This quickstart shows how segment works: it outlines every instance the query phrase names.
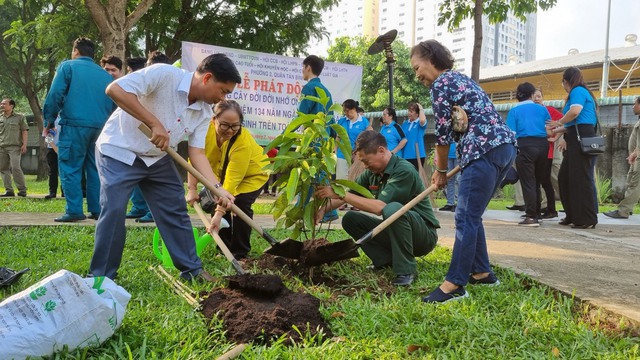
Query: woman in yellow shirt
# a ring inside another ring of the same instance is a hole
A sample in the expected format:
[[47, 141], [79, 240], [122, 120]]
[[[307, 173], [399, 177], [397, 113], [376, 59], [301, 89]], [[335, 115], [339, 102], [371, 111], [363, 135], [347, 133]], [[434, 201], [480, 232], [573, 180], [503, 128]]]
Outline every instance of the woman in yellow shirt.
[[[268, 175], [263, 168], [268, 162], [268, 158], [263, 152], [263, 148], [257, 144], [250, 132], [242, 128], [243, 118], [242, 111], [238, 103], [232, 100], [223, 100], [215, 105], [213, 118], [207, 134], [205, 146], [205, 153], [215, 174], [221, 182], [222, 187], [235, 196], [235, 204], [252, 219], [253, 215], [252, 206], [261, 192], [264, 185], [268, 179]], [[226, 213], [226, 209], [218, 206], [213, 213], [210, 231], [217, 231], [236, 259], [245, 258], [250, 250], [250, 243], [251, 227], [238, 217]], [[188, 200], [198, 199], [197, 190], [197, 179], [189, 174], [188, 181]], [[231, 226], [220, 230], [220, 220], [224, 217]]]

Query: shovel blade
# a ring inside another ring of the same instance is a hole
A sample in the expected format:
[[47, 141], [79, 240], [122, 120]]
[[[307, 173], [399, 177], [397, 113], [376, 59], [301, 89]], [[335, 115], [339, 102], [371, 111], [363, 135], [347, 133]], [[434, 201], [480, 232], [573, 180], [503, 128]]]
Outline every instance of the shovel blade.
[[311, 250], [305, 254], [304, 259], [299, 260], [308, 265], [314, 266], [352, 258], [359, 257], [358, 248], [358, 244], [351, 239], [341, 241], [324, 245]]
[[299, 259], [301, 253], [303, 248], [303, 243], [292, 239], [287, 239], [272, 245], [263, 252], [272, 255], [279, 256], [287, 258], [295, 259]]

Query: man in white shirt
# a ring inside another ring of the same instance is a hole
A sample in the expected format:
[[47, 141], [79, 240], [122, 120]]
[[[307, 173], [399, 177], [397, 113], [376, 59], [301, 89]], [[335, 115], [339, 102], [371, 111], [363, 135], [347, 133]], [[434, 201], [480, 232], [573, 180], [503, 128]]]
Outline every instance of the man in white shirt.
[[[212, 170], [204, 152], [205, 139], [212, 114], [211, 104], [216, 103], [232, 92], [241, 78], [233, 62], [223, 54], [213, 54], [204, 59], [193, 73], [165, 64], [157, 64], [130, 74], [111, 83], [105, 91], [119, 107], [110, 117], [96, 143], [97, 151], [96, 157], [101, 184], [101, 213], [96, 225], [94, 252], [90, 266], [90, 275], [115, 278], [122, 258], [126, 234], [125, 217], [128, 201], [134, 187], [138, 184], [153, 214], [162, 238], [176, 268], [180, 270], [182, 278], [189, 280], [197, 277], [211, 282], [211, 276], [203, 270], [201, 260], [196, 254], [191, 222], [187, 212], [183, 183], [171, 158], [163, 152], [168, 146], [175, 147], [187, 136], [189, 144], [188, 152], [191, 164], [209, 180], [215, 184], [219, 183]], [[221, 205], [227, 207], [234, 197], [221, 187], [225, 196], [218, 200]], [[150, 139], [138, 129], [141, 121], [153, 131]]]

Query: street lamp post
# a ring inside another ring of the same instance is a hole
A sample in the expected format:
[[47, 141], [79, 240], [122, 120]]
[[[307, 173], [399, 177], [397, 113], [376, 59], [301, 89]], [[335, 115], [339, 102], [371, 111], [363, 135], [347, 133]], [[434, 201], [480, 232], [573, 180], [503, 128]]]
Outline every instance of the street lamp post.
[[603, 64], [603, 68], [601, 85], [600, 94], [601, 100], [607, 97], [608, 86], [609, 70], [610, 61], [609, 54], [609, 36], [610, 20], [611, 4], [611, 0], [609, 0], [608, 3], [607, 22], [606, 31], [605, 54]]

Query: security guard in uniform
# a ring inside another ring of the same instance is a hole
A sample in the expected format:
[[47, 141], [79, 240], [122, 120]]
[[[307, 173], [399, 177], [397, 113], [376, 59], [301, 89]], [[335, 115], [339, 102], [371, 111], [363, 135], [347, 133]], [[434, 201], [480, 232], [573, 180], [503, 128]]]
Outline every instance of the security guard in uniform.
[[[342, 221], [343, 229], [354, 238], [361, 238], [384, 220], [365, 213], [366, 212], [387, 218], [391, 216], [403, 206], [426, 189], [413, 165], [389, 151], [384, 136], [369, 129], [360, 134], [356, 140], [355, 153], [367, 169], [356, 179], [357, 183], [370, 190], [375, 199], [368, 199], [352, 192], [347, 193], [341, 198], [328, 186], [317, 187], [316, 193], [318, 197], [331, 199], [328, 207], [317, 214], [316, 220], [321, 219], [325, 210], [335, 209], [346, 203], [362, 210], [362, 212], [350, 211], [345, 214]], [[428, 198], [425, 198], [414, 207], [373, 238], [362, 245], [362, 249], [373, 262], [372, 269], [392, 267], [396, 275], [393, 284], [399, 286], [406, 286], [412, 283], [417, 273], [415, 257], [425, 255], [434, 249], [437, 242], [437, 228], [441, 227], [434, 214]]]

